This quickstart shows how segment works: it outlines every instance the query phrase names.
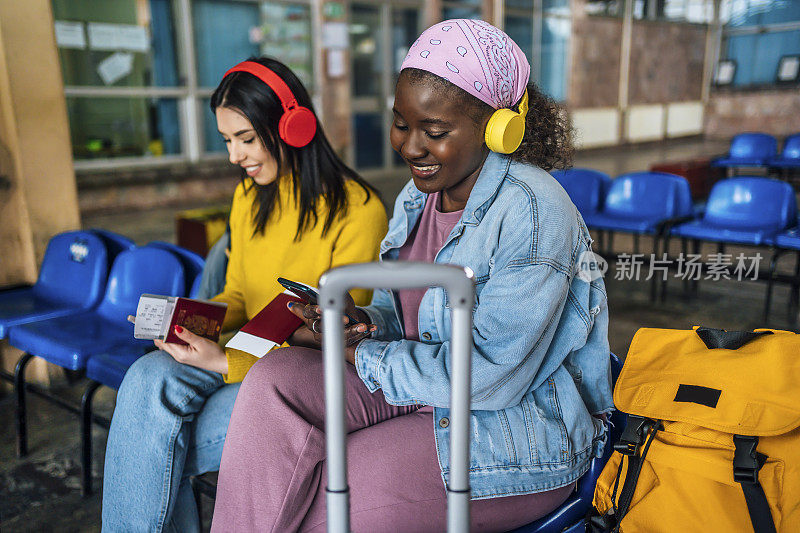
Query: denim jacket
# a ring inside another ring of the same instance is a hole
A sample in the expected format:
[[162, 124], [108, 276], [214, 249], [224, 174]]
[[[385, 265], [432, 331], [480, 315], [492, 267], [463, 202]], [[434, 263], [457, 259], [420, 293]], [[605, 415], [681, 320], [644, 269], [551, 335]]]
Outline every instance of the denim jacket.
[[[474, 308], [471, 408], [470, 481], [473, 499], [540, 492], [564, 486], [578, 479], [587, 470], [591, 457], [600, 456], [607, 437], [604, 424], [592, 415], [612, 411], [607, 302], [602, 278], [589, 282], [576, 275], [579, 256], [591, 247], [591, 238], [579, 212], [556, 180], [540, 168], [512, 161], [509, 157], [490, 152], [460, 218], [434, 262], [467, 266], [475, 273], [476, 297]], [[450, 310], [444, 288], [429, 288], [421, 301], [417, 318], [421, 342], [406, 341], [397, 293], [376, 289], [371, 305], [364, 309], [379, 329], [357, 346], [355, 362], [359, 375], [371, 392], [381, 388], [388, 403], [396, 405], [424, 404], [434, 406], [434, 429], [438, 458], [445, 485], [449, 475]], [[381, 260], [394, 260], [420, 217], [427, 198], [411, 181], [398, 196], [387, 235], [381, 245]]]

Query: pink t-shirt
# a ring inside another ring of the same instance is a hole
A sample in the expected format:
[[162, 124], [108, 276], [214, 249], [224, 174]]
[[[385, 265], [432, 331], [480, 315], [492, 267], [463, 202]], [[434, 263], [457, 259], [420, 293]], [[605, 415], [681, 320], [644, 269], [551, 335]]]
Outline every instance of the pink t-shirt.
[[[461, 217], [463, 210], [446, 213], [439, 212], [440, 198], [440, 193], [436, 192], [429, 196], [416, 227], [412, 232], [407, 241], [399, 250], [399, 260], [433, 263], [435, 257], [446, 241], [451, 231]], [[421, 301], [427, 289], [398, 290], [402, 314], [405, 327], [405, 339], [419, 341], [418, 320], [418, 312]]]

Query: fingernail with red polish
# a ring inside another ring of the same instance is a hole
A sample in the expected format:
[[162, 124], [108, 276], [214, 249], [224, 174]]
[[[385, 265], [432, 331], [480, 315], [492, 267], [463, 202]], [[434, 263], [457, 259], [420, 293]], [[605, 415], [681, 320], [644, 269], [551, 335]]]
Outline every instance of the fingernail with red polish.
[[176, 333], [181, 333], [183, 332], [183, 328], [181, 326], [177, 325], [174, 328]]

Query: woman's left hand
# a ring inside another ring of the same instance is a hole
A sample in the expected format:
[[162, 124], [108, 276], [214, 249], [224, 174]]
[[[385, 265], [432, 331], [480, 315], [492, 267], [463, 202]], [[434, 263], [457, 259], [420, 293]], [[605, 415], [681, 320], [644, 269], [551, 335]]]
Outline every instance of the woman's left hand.
[[171, 355], [178, 362], [225, 375], [228, 371], [227, 357], [223, 349], [216, 343], [203, 337], [199, 336], [180, 326], [175, 326], [175, 332], [178, 337], [188, 343], [188, 345], [182, 345], [174, 343], [169, 343], [159, 340], [154, 340], [155, 346]]
[[[303, 320], [304, 324], [293, 336], [299, 345], [321, 348], [322, 340], [322, 318], [319, 306], [310, 304], [305, 305], [290, 301], [289, 306], [290, 311]], [[358, 343], [376, 330], [377, 326], [360, 322], [345, 328], [345, 359], [354, 365], [355, 349]], [[343, 317], [343, 326], [349, 322], [347, 317]]]

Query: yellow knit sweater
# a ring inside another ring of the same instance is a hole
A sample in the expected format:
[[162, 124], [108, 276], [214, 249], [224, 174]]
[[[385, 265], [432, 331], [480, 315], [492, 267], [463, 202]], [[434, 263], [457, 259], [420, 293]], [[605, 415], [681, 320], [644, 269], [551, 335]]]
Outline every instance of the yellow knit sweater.
[[[304, 232], [299, 240], [295, 241], [300, 211], [294, 195], [291, 179], [283, 176], [279, 182], [279, 196], [263, 234], [253, 235], [255, 190], [251, 188], [250, 180], [238, 186], [234, 194], [230, 219], [231, 233], [231, 252], [226, 277], [225, 291], [213, 299], [228, 304], [223, 330], [240, 328], [284, 289], [276, 280], [281, 277], [316, 286], [322, 272], [339, 265], [377, 260], [380, 241], [388, 230], [385, 208], [374, 193], [365, 204], [366, 194], [362, 187], [350, 179], [346, 181], [347, 213], [344, 218], [338, 216], [324, 237], [322, 231], [328, 210], [327, 204], [322, 198], [317, 205], [318, 222], [315, 227]], [[249, 354], [236, 350], [226, 350], [229, 372], [223, 376], [228, 383], [240, 382], [257, 359]], [[366, 305], [370, 301], [371, 291], [355, 290], [351, 293], [357, 305]]]

